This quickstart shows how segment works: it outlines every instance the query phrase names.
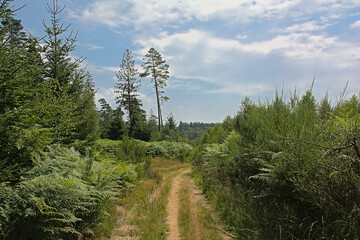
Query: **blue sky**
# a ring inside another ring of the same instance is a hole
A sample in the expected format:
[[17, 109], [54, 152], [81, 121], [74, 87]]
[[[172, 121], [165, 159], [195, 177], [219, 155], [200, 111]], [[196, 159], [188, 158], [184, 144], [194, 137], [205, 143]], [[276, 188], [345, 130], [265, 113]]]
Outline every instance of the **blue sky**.
[[[316, 71], [316, 79], [313, 91], [319, 101], [328, 92], [334, 104], [348, 81], [347, 96], [360, 93], [360, 0], [189, 0], [132, 0], [58, 0], [59, 4], [67, 6], [60, 17], [63, 23], [72, 23], [70, 29], [79, 32], [76, 50], [71, 54], [76, 57], [86, 57], [84, 65], [94, 78], [97, 90], [97, 99], [104, 97], [115, 108], [115, 98], [114, 87], [117, 73], [124, 51], [130, 48], [139, 67], [146, 52], [152, 47], [158, 50], [170, 66], [170, 77], [165, 91], [171, 100], [163, 105], [165, 115], [172, 113], [178, 121], [193, 121], [216, 122], [222, 121], [226, 115], [235, 115], [244, 96], [248, 96], [257, 101], [271, 100], [276, 89], [284, 89], [285, 97], [296, 88], [298, 93], [302, 93], [309, 88]], [[39, 37], [44, 35], [42, 21], [50, 22], [44, 6], [51, 0], [16, 0], [14, 6], [27, 6], [16, 13], [17, 17], [22, 20], [24, 27], [32, 34]], [[149, 79], [142, 79], [141, 97], [146, 110], [156, 112], [155, 96]]]

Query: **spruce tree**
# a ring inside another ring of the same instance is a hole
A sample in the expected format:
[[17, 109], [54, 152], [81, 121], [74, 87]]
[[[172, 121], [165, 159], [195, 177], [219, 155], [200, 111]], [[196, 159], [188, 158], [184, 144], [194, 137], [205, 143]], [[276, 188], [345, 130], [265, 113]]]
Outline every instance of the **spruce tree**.
[[108, 131], [113, 114], [113, 110], [108, 102], [103, 98], [102, 97], [99, 101], [100, 105], [100, 112], [99, 110], [100, 116], [101, 135], [102, 138], [108, 138]]
[[162, 125], [163, 127], [163, 122], [161, 108], [162, 103], [168, 100], [169, 98], [163, 94], [166, 93], [162, 89], [167, 86], [166, 82], [169, 77], [169, 70], [168, 72], [169, 65], [165, 63], [165, 60], [163, 60], [161, 55], [158, 51], [153, 48], [151, 48], [148, 52], [143, 59], [144, 61], [142, 65], [144, 72], [139, 75], [142, 77], [146, 77], [151, 76], [152, 82], [153, 82], [156, 95], [158, 114], [158, 128], [160, 132]]
[[53, 0], [52, 7], [48, 3], [46, 9], [51, 17], [51, 24], [47, 25], [45, 21], [42, 22], [45, 28], [46, 37], [43, 40], [44, 49], [46, 61], [45, 66], [45, 76], [48, 80], [52, 81], [54, 89], [58, 91], [62, 92], [67, 85], [70, 84], [74, 73], [80, 66], [82, 59], [80, 58], [74, 59], [69, 55], [75, 48], [77, 34], [74, 34], [72, 30], [69, 35], [65, 37], [62, 36], [68, 31], [70, 24], [65, 26], [60, 21], [59, 15], [62, 13], [66, 6], [60, 7], [57, 0]]
[[34, 152], [39, 151], [48, 143], [49, 139], [47, 131], [41, 128], [39, 119], [41, 115], [38, 110], [43, 107], [41, 97], [44, 93], [42, 86], [42, 75], [43, 69], [37, 40], [29, 37], [24, 31], [20, 20], [14, 19], [14, 12], [11, 8], [10, 1], [0, 1], [0, 116], [0, 181], [6, 181], [17, 182], [22, 172], [30, 168], [33, 164], [31, 157]]
[[141, 100], [139, 98], [139, 93], [140, 81], [138, 78], [138, 71], [135, 67], [135, 62], [132, 55], [130, 50], [127, 49], [123, 55], [122, 61], [120, 67], [119, 73], [117, 75], [117, 81], [115, 87], [116, 88], [115, 92], [119, 94], [116, 98], [116, 103], [123, 107], [124, 109], [128, 111], [129, 136], [134, 138], [135, 124], [140, 124], [139, 121], [143, 119], [141, 106], [142, 106]]
[[120, 107], [118, 107], [118, 108], [114, 110], [110, 121], [108, 130], [107, 135], [109, 139], [114, 140], [121, 140], [126, 133], [125, 123], [123, 119], [123, 117], [124, 113]]
[[[43, 48], [45, 60], [44, 63], [45, 69], [44, 74], [44, 78], [48, 85], [49, 93], [47, 101], [53, 103], [51, 113], [44, 117], [52, 120], [47, 122], [46, 126], [54, 129], [56, 142], [69, 143], [77, 139], [86, 140], [95, 139], [98, 134], [99, 124], [97, 113], [95, 108], [94, 97], [95, 92], [93, 80], [89, 73], [79, 67], [83, 59], [79, 58], [72, 58], [70, 55], [75, 48], [76, 36], [72, 31], [66, 36], [66, 34], [71, 24], [65, 26], [60, 20], [59, 16], [63, 11], [66, 6], [60, 7], [57, 0], [53, 0], [52, 5], [47, 4], [46, 9], [50, 15], [51, 22], [48, 26], [45, 21], [43, 23], [46, 35], [43, 39]], [[89, 116], [84, 118], [84, 114]]]

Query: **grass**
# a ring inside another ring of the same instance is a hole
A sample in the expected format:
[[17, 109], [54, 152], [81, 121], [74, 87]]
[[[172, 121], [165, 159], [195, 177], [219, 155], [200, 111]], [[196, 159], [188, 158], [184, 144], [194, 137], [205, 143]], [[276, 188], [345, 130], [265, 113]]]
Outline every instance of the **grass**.
[[217, 228], [221, 228], [213, 210], [209, 206], [206, 201], [204, 197], [193, 191], [195, 186], [192, 179], [188, 176], [184, 182], [179, 195], [180, 199], [179, 214], [179, 219], [182, 239], [187, 240], [217, 240], [224, 239], [220, 232]]
[[100, 224], [97, 225], [94, 230], [94, 234], [96, 237], [103, 236], [110, 237], [113, 230], [115, 226], [117, 217], [115, 213], [116, 213], [116, 204], [114, 201], [110, 201], [102, 208], [104, 208], [106, 213], [108, 213], [107, 216], [103, 216], [103, 219]]
[[184, 239], [196, 239], [194, 238], [193, 227], [192, 229], [190, 228], [192, 220], [191, 192], [189, 190], [189, 183], [185, 182], [182, 187], [180, 191], [179, 198], [180, 196], [179, 216], [179, 220], [181, 232], [181, 237]]

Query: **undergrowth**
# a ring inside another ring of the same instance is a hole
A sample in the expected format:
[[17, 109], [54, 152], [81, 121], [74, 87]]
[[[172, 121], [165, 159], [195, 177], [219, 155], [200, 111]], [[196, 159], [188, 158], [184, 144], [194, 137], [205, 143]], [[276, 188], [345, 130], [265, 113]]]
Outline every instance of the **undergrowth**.
[[[354, 96], [347, 100], [342, 100], [332, 107], [326, 97], [320, 101], [316, 101], [311, 92], [307, 91], [301, 98], [294, 94], [287, 103], [282, 96], [276, 95], [272, 102], [255, 103], [245, 98], [237, 115], [225, 123], [210, 131], [202, 140], [195, 153], [194, 164], [202, 177], [201, 184], [227, 225], [232, 226], [233, 230], [240, 239], [357, 239], [360, 234], [360, 129], [360, 102], [358, 97]], [[221, 137], [226, 133], [226, 138]]]
[[128, 188], [137, 182], [141, 173], [139, 167], [145, 164], [132, 164], [112, 158], [106, 158], [88, 149], [87, 153], [83, 155], [73, 149], [55, 145], [49, 147], [44, 151], [34, 156], [33, 160], [35, 166], [24, 175], [19, 183], [11, 185], [10, 183], [2, 183], [0, 187], [0, 239], [69, 239], [86, 238], [94, 236], [94, 228], [98, 224], [106, 222], [109, 215], [110, 206], [122, 190]]

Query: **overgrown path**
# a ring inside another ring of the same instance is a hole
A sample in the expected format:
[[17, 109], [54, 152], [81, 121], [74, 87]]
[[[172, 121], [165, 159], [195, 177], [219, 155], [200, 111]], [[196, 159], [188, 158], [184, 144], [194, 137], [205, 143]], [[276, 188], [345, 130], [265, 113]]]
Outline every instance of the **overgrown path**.
[[157, 240], [162, 239], [175, 240], [192, 239], [190, 240], [205, 239], [233, 239], [223, 233], [222, 227], [213, 211], [191, 177], [191, 166], [177, 161], [162, 159], [154, 159], [150, 170], [151, 178], [145, 181], [128, 194], [119, 204], [117, 207], [118, 214], [115, 227], [110, 238], [102, 238], [105, 239], [117, 240], [134, 239], [150, 239]]
[[179, 226], [179, 220], [180, 194], [180, 190], [185, 181], [183, 175], [186, 173], [190, 173], [191, 169], [190, 168], [186, 168], [185, 170], [179, 172], [179, 174], [174, 178], [172, 182], [170, 194], [168, 198], [167, 209], [166, 208], [167, 216], [166, 223], [168, 227], [168, 234], [167, 238], [173, 240], [180, 240], [181, 232]]

